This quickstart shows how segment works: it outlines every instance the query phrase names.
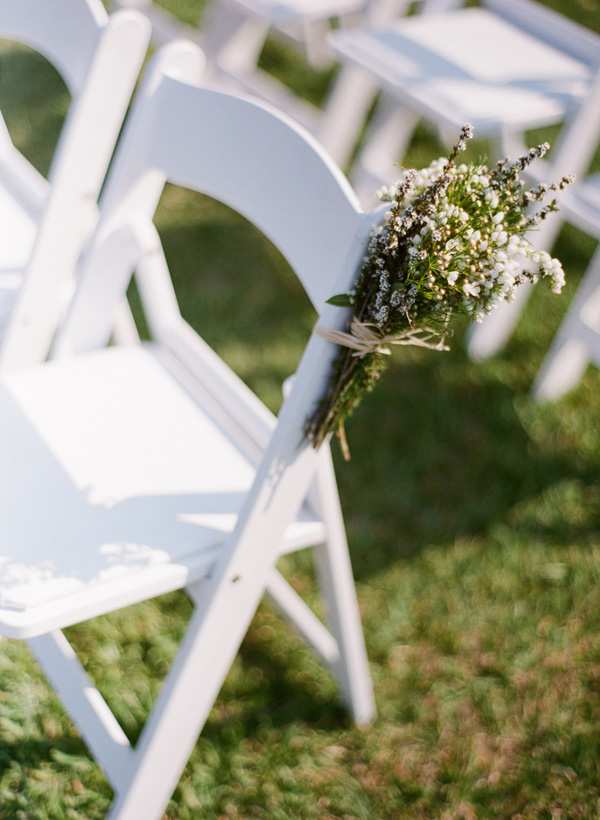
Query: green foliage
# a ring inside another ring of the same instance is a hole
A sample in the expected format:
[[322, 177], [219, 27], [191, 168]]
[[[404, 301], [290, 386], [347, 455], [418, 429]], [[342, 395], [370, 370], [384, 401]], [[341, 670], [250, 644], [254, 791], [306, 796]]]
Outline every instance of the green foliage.
[[[393, 356], [385, 378], [358, 410], [351, 422], [353, 461], [338, 472], [379, 711], [377, 722], [365, 730], [355, 729], [338, 703], [331, 678], [266, 604], [260, 608], [165, 815], [168, 820], [258, 819], [263, 820], [471, 820], [595, 820], [600, 813], [600, 599], [597, 592], [600, 581], [600, 372], [591, 368], [577, 390], [555, 405], [535, 405], [527, 390], [596, 244], [573, 228], [565, 228], [553, 250], [564, 264], [568, 284], [559, 298], [538, 287], [504, 355], [481, 365], [467, 361], [460, 328], [450, 353], [405, 348]], [[281, 381], [294, 369], [315, 316], [279, 254], [240, 218], [213, 202], [169, 188], [164, 196], [158, 222], [186, 317], [274, 409], [279, 406]], [[0, 820], [99, 820], [105, 816], [112, 796], [108, 785], [23, 645], [3, 640], [0, 655]], [[185, 629], [191, 607], [185, 595], [178, 593], [69, 629], [69, 638], [131, 739], [135, 742]], [[46, 140], [29, 134], [35, 123], [55, 134], [67, 97], [51, 73], [28, 93], [25, 115], [15, 93], [25, 87], [12, 71], [29, 52], [2, 51], [0, 67], [0, 106], [40, 168], [47, 168]], [[310, 603], [318, 606], [310, 558], [302, 553], [284, 561], [281, 568]], [[432, 136], [420, 128], [408, 162], [420, 168], [442, 152]]]

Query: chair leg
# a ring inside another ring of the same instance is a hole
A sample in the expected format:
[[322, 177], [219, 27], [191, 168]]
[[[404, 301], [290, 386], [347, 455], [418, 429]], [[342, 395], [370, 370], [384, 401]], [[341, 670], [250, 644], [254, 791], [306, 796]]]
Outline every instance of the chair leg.
[[[192, 594], [197, 604], [185, 637], [135, 751], [135, 770], [126, 791], [118, 795], [107, 820], [159, 820], [196, 742], [267, 585], [277, 557], [277, 550], [258, 552], [252, 546], [259, 532], [267, 539], [279, 532], [276, 544], [283, 533], [283, 521], [278, 521], [265, 529], [260, 514], [251, 520], [241, 539], [215, 570]], [[321, 580], [327, 598], [332, 626], [338, 640], [346, 673], [345, 688], [357, 720], [368, 721], [374, 714], [371, 688], [351, 573], [329, 452], [324, 448], [320, 454], [316, 477], [312, 468], [314, 453], [306, 449], [297, 459], [293, 478], [275, 489], [270, 481], [264, 490], [266, 503], [275, 509], [292, 488], [300, 501], [308, 489], [312, 472], [323, 507], [329, 536], [329, 546], [317, 558]]]
[[207, 76], [211, 79], [219, 79], [223, 69], [235, 76], [243, 77], [253, 73], [270, 28], [269, 22], [250, 18], [232, 7], [229, 3], [213, 0], [207, 16], [203, 46], [207, 59]]
[[504, 347], [516, 326], [522, 311], [531, 293], [532, 286], [528, 284], [523, 284], [516, 290], [514, 300], [510, 302], [504, 302], [496, 307], [480, 324], [472, 324], [469, 330], [467, 342], [467, 350], [470, 357], [474, 360], [483, 360], [498, 353]]
[[115, 343], [121, 345], [135, 345], [140, 344], [140, 337], [128, 302], [125, 298], [119, 305], [117, 310], [112, 337]]
[[[556, 338], [541, 367], [532, 386], [532, 392], [537, 401], [550, 401], [557, 400], [578, 384], [584, 374], [589, 362], [589, 358], [585, 345], [581, 342], [570, 338], [562, 335]], [[566, 333], [569, 329], [565, 328]]]
[[28, 640], [30, 648], [54, 689], [60, 696], [89, 748], [115, 790], [125, 786], [133, 769], [134, 753], [126, 736], [106, 703], [87, 675], [70, 644], [60, 630]]
[[600, 245], [599, 245], [565, 317], [542, 364], [532, 387], [533, 395], [539, 400], [556, 400], [579, 383], [590, 361], [598, 362], [600, 355]]
[[351, 182], [361, 201], [368, 209], [374, 206], [376, 189], [383, 184], [388, 184], [399, 177], [398, 161], [405, 155], [408, 145], [419, 119], [416, 113], [402, 106], [394, 99], [384, 95], [379, 102], [363, 146], [358, 155], [351, 176]]
[[[126, 790], [117, 796], [106, 820], [159, 820], [198, 738], [265, 590], [268, 579], [277, 558], [277, 550], [258, 550], [254, 549], [258, 532], [262, 532], [268, 543], [279, 543], [285, 524], [279, 520], [273, 523], [273, 539], [260, 514], [248, 526], [239, 540], [226, 551], [210, 577], [198, 584], [192, 591], [196, 606], [180, 648], [134, 752], [134, 770]], [[294, 476], [300, 501], [303, 493], [302, 485], [309, 486], [311, 460], [305, 456]], [[271, 485], [263, 493], [272, 502], [277, 492]], [[280, 492], [288, 492], [292, 479]]]
[[344, 524], [330, 451], [328, 447], [323, 447], [315, 480], [315, 487], [327, 533], [326, 543], [315, 548], [315, 558], [319, 584], [326, 607], [326, 619], [339, 648], [340, 658], [336, 671], [339, 679], [343, 697], [357, 723], [365, 725], [374, 719], [376, 711], [371, 678], [369, 669]]
[[[507, 343], [532, 292], [533, 285], [523, 284], [515, 292], [513, 302], [503, 302], [493, 310], [491, 314], [485, 317], [482, 323], [472, 325], [469, 332], [467, 342], [467, 349], [471, 358], [475, 360], [481, 360], [498, 353]], [[531, 240], [537, 250], [549, 249], [553, 246], [562, 225], [562, 218], [560, 212], [554, 212], [547, 216], [537, 228], [534, 234], [527, 237]]]
[[307, 60], [310, 65], [318, 69], [323, 69], [330, 65], [332, 60], [332, 55], [327, 43], [327, 36], [329, 29], [329, 21], [324, 19], [319, 20], [304, 20], [302, 24], [302, 30]]
[[369, 109], [379, 90], [377, 83], [370, 75], [361, 69], [351, 65], [343, 67], [326, 101], [316, 135], [327, 151], [343, 170], [346, 166], [352, 155], [359, 134], [368, 113]]
[[[188, 630], [135, 750], [135, 769], [125, 790], [117, 794], [106, 820], [160, 820], [208, 716], [256, 607], [245, 609], [242, 617], [238, 592], [230, 588], [225, 590], [226, 594], [207, 596], [212, 602], [212, 609], [205, 605], [197, 607], [188, 626]], [[232, 611], [240, 616], [232, 620]]]

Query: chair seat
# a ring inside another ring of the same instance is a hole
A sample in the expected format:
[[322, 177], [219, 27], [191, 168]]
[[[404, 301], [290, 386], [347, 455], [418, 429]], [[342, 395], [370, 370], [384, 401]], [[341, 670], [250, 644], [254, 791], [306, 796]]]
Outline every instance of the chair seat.
[[[237, 513], [254, 478], [254, 467], [169, 372], [152, 347], [113, 348], [9, 375], [0, 386], [0, 492], [4, 507], [0, 520], [0, 631], [11, 637], [31, 637], [49, 626], [60, 627], [130, 603], [183, 586], [204, 576], [237, 519]], [[303, 513], [303, 519], [290, 528], [282, 552], [322, 540], [322, 525]]]
[[382, 30], [362, 30], [340, 31], [331, 35], [331, 45], [341, 58], [363, 68], [380, 79], [388, 90], [401, 101], [442, 125], [459, 128], [468, 123], [473, 124], [477, 137], [495, 133], [500, 125], [521, 129], [562, 120], [566, 111], [586, 94], [591, 77], [590, 69], [583, 63], [569, 57], [484, 9], [464, 9], [453, 13], [418, 16]]

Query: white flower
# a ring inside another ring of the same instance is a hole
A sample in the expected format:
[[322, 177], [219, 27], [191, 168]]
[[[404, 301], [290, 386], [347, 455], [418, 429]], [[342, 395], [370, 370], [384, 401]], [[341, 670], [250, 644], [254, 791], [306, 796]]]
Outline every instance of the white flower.
[[509, 286], [507, 287], [511, 287], [515, 284], [515, 279], [511, 272], [505, 271], [499, 275], [497, 280], [499, 284]]
[[474, 296], [478, 296], [480, 292], [480, 288], [478, 284], [474, 284], [467, 281], [463, 286], [463, 293], [468, 296], [470, 295]]

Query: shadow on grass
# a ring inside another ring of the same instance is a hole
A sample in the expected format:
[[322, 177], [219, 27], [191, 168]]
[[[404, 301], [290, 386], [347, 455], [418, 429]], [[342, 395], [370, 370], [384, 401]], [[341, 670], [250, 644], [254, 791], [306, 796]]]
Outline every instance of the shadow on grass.
[[236, 735], [250, 740], [262, 734], [266, 726], [276, 730], [283, 730], [287, 727], [306, 725], [317, 731], [335, 731], [352, 724], [347, 711], [341, 704], [334, 680], [320, 665], [296, 636], [283, 634], [280, 622], [273, 619], [273, 638], [265, 638], [263, 630], [266, 619], [271, 620], [270, 613], [265, 613], [263, 608], [242, 643], [237, 661], [238, 669], [231, 672], [209, 720], [202, 731], [202, 736], [209, 741], [221, 744], [224, 740], [234, 742]]
[[79, 757], [87, 755], [87, 750], [82, 741], [76, 738], [40, 736], [39, 738], [24, 735], [15, 741], [8, 741], [0, 736], [0, 778], [5, 772], [17, 769], [32, 769], [46, 765], [54, 761], [57, 755]]
[[[520, 537], [540, 537], [555, 544], [581, 540], [598, 533], [600, 440], [596, 412], [600, 373], [592, 368], [577, 389], [556, 403], [536, 404], [528, 390], [592, 253], [595, 242], [568, 227], [561, 235], [554, 251], [564, 262], [569, 282], [564, 295], [558, 298], [542, 285], [537, 287], [505, 352], [485, 362], [473, 363], [466, 357], [462, 327], [458, 326], [450, 354], [404, 350], [347, 427], [353, 459], [347, 467], [338, 459], [338, 479], [358, 578], [365, 578], [397, 559], [411, 557], [431, 545], [450, 545], [458, 539], [489, 536], [500, 523], [512, 526]], [[528, 517], [518, 512], [529, 504], [533, 510]], [[558, 512], [553, 516], [547, 510], [554, 504]]]
[[[450, 353], [410, 350], [396, 351], [389, 370], [346, 427], [353, 459], [348, 466], [336, 455], [338, 478], [357, 579], [364, 579], [393, 562], [413, 556], [432, 545], [451, 545], [456, 539], [486, 536], [501, 522], [507, 521], [516, 505], [541, 496], [553, 486], [569, 480], [588, 485], [597, 482], [599, 447], [589, 401], [567, 400], [551, 408], [535, 405], [526, 392], [590, 254], [590, 245], [567, 231], [559, 242], [558, 255], [567, 259], [575, 280], [561, 302], [540, 285], [527, 309], [526, 318], [502, 355], [482, 364], [470, 363], [464, 351], [464, 325], [457, 328]], [[164, 224], [161, 232], [185, 316], [274, 411], [279, 407], [281, 381], [295, 369], [315, 316], [289, 268], [274, 247], [244, 220], [221, 206], [193, 195], [182, 200], [180, 216]], [[587, 435], [594, 440], [588, 453], [578, 452], [581, 430], [571, 436], [568, 425], [588, 425]], [[555, 539], [566, 537], [570, 524], [556, 521]]]
[[352, 544], [356, 572], [359, 578], [378, 571], [389, 562], [413, 555], [433, 544], [446, 544], [460, 538], [486, 534], [495, 523], [504, 519], [518, 502], [541, 495], [548, 487], [569, 477], [587, 483], [597, 481], [597, 463], [575, 464], [568, 449], [545, 448], [532, 438], [518, 411], [513, 390], [495, 380], [469, 377], [469, 367], [447, 367], [432, 360], [418, 364], [408, 363], [392, 368], [378, 388], [378, 399], [366, 400], [349, 432], [353, 458], [351, 465], [338, 468], [338, 478]]

